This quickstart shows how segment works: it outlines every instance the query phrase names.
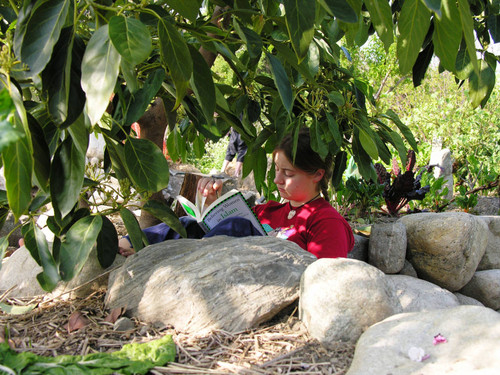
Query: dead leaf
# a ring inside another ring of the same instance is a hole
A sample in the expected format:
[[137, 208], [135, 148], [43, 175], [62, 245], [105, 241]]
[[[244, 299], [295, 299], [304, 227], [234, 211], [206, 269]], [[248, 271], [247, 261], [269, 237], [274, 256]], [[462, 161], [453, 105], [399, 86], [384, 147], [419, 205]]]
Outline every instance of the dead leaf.
[[125, 313], [126, 309], [125, 307], [118, 307], [116, 308], [115, 308], [108, 314], [104, 320], [105, 322], [114, 323]]
[[81, 312], [77, 311], [76, 311], [72, 313], [66, 326], [69, 334], [73, 331], [78, 330], [84, 327], [90, 323], [90, 322]]

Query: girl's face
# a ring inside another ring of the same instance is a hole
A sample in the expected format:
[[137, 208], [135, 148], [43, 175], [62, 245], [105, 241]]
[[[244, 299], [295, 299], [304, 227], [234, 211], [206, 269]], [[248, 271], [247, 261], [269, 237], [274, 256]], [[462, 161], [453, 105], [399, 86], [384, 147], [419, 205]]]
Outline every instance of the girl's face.
[[306, 202], [315, 197], [319, 193], [318, 184], [321, 180], [325, 172], [323, 169], [320, 169], [313, 174], [310, 174], [294, 166], [286, 156], [283, 151], [277, 151], [275, 154], [274, 159], [276, 174], [274, 181], [282, 198], [290, 201], [293, 206], [297, 206]]

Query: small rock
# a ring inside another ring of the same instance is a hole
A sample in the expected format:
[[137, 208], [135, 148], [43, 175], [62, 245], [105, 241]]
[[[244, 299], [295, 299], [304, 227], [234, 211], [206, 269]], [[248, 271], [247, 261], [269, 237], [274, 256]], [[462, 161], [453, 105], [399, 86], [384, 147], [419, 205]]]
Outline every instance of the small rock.
[[114, 323], [113, 330], [116, 331], [121, 331], [119, 332], [135, 329], [135, 325], [133, 321], [130, 319], [126, 317], [121, 317]]

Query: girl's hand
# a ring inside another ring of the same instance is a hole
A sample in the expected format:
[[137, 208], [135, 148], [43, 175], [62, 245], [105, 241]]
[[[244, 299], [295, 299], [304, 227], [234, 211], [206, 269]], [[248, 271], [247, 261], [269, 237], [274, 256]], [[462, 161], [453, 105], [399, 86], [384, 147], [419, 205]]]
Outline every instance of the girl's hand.
[[203, 178], [198, 181], [198, 187], [197, 187], [199, 194], [206, 198], [205, 204], [208, 205], [215, 201], [222, 190], [223, 182], [219, 179], [207, 178]]

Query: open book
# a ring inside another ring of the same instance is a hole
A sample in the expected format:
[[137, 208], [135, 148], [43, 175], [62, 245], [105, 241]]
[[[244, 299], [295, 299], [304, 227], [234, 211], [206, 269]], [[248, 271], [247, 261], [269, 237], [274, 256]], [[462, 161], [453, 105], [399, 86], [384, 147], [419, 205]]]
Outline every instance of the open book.
[[235, 189], [233, 189], [217, 199], [212, 204], [205, 208], [204, 206], [206, 198], [197, 193], [196, 196], [196, 205], [184, 197], [179, 195], [177, 199], [187, 214], [196, 219], [204, 231], [208, 232], [224, 219], [231, 217], [239, 217], [248, 219], [259, 232], [263, 235], [267, 235], [266, 232], [245, 199], [242, 193]]

